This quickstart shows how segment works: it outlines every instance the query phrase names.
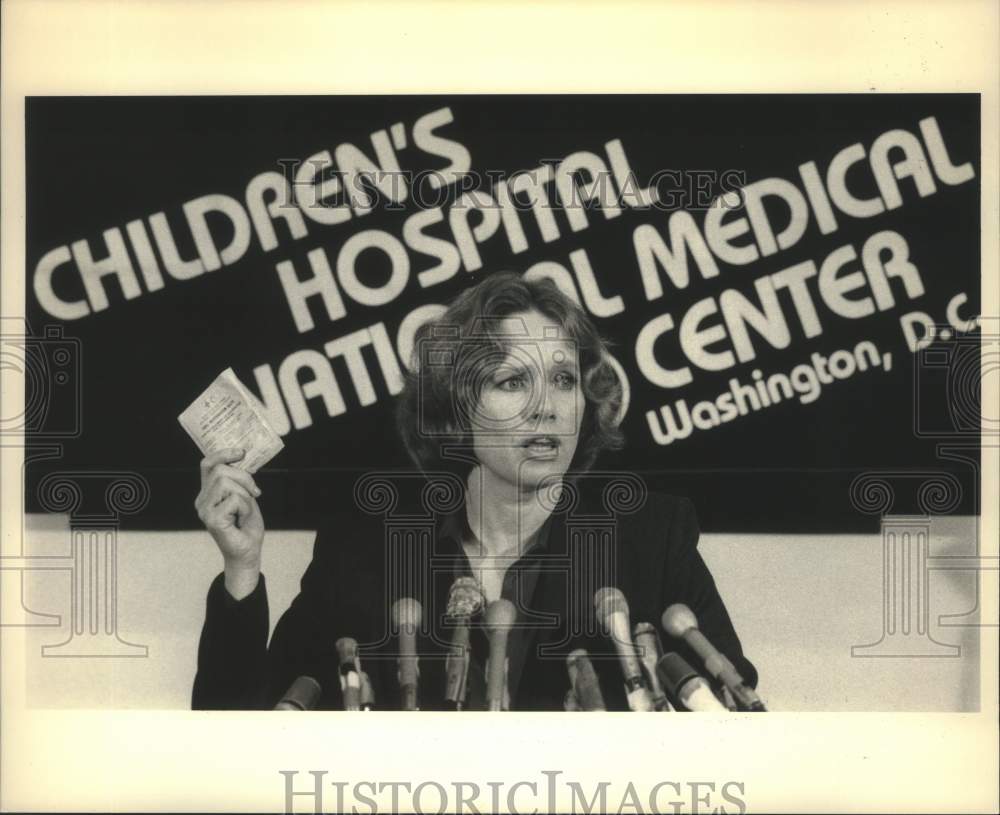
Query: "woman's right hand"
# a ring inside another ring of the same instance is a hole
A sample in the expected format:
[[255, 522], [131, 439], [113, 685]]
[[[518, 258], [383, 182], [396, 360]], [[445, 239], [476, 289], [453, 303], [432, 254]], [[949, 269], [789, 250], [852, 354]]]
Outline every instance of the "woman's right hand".
[[226, 587], [237, 600], [250, 593], [256, 586], [259, 574], [264, 528], [262, 516], [256, 500], [261, 494], [250, 473], [231, 466], [242, 458], [246, 451], [231, 448], [208, 455], [200, 462], [201, 489], [194, 503], [199, 517], [219, 547], [224, 559]]

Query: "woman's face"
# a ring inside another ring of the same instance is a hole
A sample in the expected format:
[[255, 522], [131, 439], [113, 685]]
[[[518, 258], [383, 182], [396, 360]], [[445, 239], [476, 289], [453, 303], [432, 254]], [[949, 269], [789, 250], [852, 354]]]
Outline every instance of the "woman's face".
[[581, 387], [578, 348], [557, 321], [533, 310], [511, 314], [500, 322], [497, 330], [510, 338], [506, 356], [491, 359], [483, 367], [479, 402], [471, 417], [474, 451], [482, 467], [492, 476], [524, 490], [534, 489], [543, 478], [567, 472], [576, 450], [585, 404]]

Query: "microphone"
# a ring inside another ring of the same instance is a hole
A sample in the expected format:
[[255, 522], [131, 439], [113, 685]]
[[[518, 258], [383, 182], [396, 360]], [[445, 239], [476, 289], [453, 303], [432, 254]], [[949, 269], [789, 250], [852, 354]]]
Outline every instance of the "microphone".
[[359, 672], [360, 684], [360, 705], [362, 711], [369, 711], [375, 708], [375, 700], [374, 691], [372, 687], [368, 673], [364, 671]]
[[416, 633], [421, 621], [422, 609], [418, 601], [410, 597], [399, 598], [393, 605], [391, 612], [393, 628], [398, 632], [400, 652], [398, 660], [398, 679], [400, 687], [403, 710], [411, 711], [419, 709], [417, 695], [419, 671], [416, 650]]
[[445, 699], [454, 705], [456, 710], [461, 710], [464, 706], [466, 694], [466, 684], [470, 660], [469, 643], [471, 618], [480, 612], [483, 604], [483, 596], [476, 579], [470, 576], [464, 576], [456, 579], [451, 589], [446, 610], [446, 617], [454, 622], [455, 626], [450, 650], [446, 659], [446, 686]]
[[756, 712], [766, 711], [765, 707], [755, 691], [746, 685], [742, 677], [728, 658], [717, 650], [699, 630], [696, 615], [684, 604], [675, 604], [668, 607], [662, 616], [662, 624], [666, 632], [675, 638], [682, 639], [694, 650], [703, 661], [707, 672], [729, 690], [741, 709]]
[[663, 685], [675, 700], [690, 712], [725, 712], [726, 708], [715, 696], [708, 682], [701, 676], [677, 653], [671, 652], [664, 655], [657, 664], [657, 672]]
[[598, 679], [586, 649], [576, 649], [567, 656], [567, 666], [571, 687], [571, 692], [575, 698], [577, 707], [572, 709], [581, 709], [586, 711], [601, 710], [606, 710]]
[[348, 711], [357, 711], [361, 709], [360, 698], [360, 669], [358, 657], [358, 649], [356, 639], [345, 637], [337, 640], [335, 644], [340, 664], [339, 672], [340, 682], [343, 697], [344, 709]]
[[516, 619], [516, 609], [510, 601], [502, 598], [491, 602], [486, 609], [485, 620], [490, 646], [489, 658], [487, 668], [487, 691], [486, 695], [487, 709], [491, 711], [500, 711], [509, 709], [509, 702], [507, 684], [507, 644], [508, 634]]
[[718, 695], [726, 708], [730, 711], [737, 712], [739, 708], [732, 694], [728, 688], [724, 685], [720, 687]]
[[320, 684], [313, 678], [309, 676], [300, 676], [295, 679], [273, 710], [281, 710], [304, 711], [313, 709], [319, 701], [322, 691]]
[[654, 703], [640, 665], [630, 633], [628, 604], [622, 592], [618, 588], [602, 587], [595, 594], [595, 604], [597, 620], [607, 636], [611, 638], [615, 646], [624, 675], [626, 695], [629, 706], [632, 711], [651, 711], [655, 709]]
[[670, 705], [665, 695], [656, 671], [657, 663], [662, 654], [660, 639], [655, 627], [651, 624], [646, 622], [638, 622], [633, 629], [633, 636], [636, 648], [638, 652], [645, 676], [651, 690], [654, 706], [657, 711], [670, 711]]

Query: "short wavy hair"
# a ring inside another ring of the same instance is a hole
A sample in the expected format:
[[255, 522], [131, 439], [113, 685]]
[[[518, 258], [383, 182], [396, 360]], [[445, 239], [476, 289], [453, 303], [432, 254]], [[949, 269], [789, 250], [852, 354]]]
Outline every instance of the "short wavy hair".
[[623, 385], [609, 359], [608, 342], [600, 335], [587, 313], [548, 278], [529, 280], [514, 272], [495, 273], [457, 296], [440, 317], [425, 324], [416, 332], [410, 366], [397, 402], [396, 418], [398, 431], [411, 458], [423, 473], [446, 471], [465, 477], [473, 465], [470, 461], [442, 455], [444, 448], [472, 449], [472, 428], [468, 418], [475, 411], [485, 379], [484, 359], [500, 360], [507, 352], [511, 338], [491, 332], [489, 326], [510, 315], [534, 309], [557, 322], [564, 332], [559, 338], [572, 340], [578, 349], [581, 387], [585, 403], [578, 443], [570, 471], [584, 471], [590, 469], [602, 451], [622, 449], [625, 440], [617, 421], [623, 398]]

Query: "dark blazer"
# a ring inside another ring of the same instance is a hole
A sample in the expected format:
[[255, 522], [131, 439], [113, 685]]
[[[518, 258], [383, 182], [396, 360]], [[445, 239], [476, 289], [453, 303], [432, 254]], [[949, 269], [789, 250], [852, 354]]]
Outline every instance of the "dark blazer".
[[[317, 532], [312, 561], [303, 576], [300, 593], [280, 619], [268, 645], [269, 619], [264, 576], [252, 594], [237, 602], [226, 592], [221, 573], [210, 586], [192, 699], [194, 709], [256, 709], [273, 707], [297, 676], [316, 677], [324, 690], [319, 709], [342, 709], [335, 641], [348, 635], [359, 642], [362, 667], [370, 675], [379, 709], [399, 709], [395, 639], [390, 632], [390, 608], [398, 596], [415, 596], [423, 606], [423, 626], [418, 637], [421, 709], [444, 709], [444, 660], [451, 634], [444, 616], [450, 586], [465, 555], [439, 531], [456, 513], [465, 514], [459, 486], [458, 497], [424, 492], [419, 510], [403, 511], [397, 495], [389, 499], [372, 491], [357, 490], [363, 509], [334, 518]], [[628, 602], [631, 622], [659, 623], [664, 608], [675, 602], [690, 606], [707, 638], [732, 661], [748, 683], [756, 687], [757, 672], [748, 661], [712, 577], [696, 548], [699, 532], [692, 503], [685, 499], [645, 491], [638, 478], [619, 478], [567, 488], [549, 523], [546, 545], [523, 559], [537, 574], [530, 597], [522, 598], [523, 654], [510, 669], [511, 710], [562, 710], [569, 683], [564, 656], [574, 648], [585, 647], [592, 657], [609, 710], [628, 710], [620, 669], [612, 643], [599, 631], [593, 608], [594, 591], [604, 585], [620, 587]], [[677, 650], [696, 668], [701, 663], [685, 644], [660, 634], [665, 650]], [[474, 631], [473, 651], [485, 649], [485, 635]]]

